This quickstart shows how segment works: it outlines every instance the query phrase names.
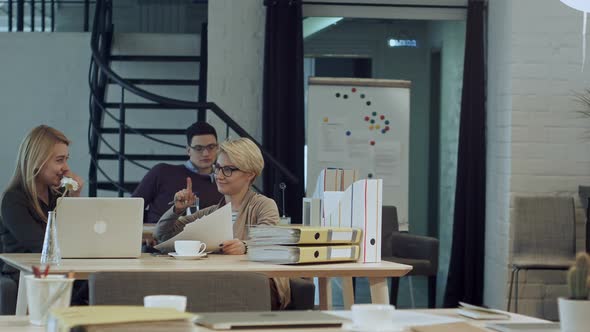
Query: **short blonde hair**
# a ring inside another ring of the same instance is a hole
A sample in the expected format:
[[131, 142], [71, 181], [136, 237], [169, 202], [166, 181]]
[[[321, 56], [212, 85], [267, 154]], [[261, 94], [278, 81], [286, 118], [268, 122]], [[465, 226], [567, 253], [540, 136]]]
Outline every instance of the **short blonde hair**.
[[38, 193], [35, 181], [41, 170], [52, 156], [54, 146], [61, 143], [69, 146], [70, 142], [62, 132], [46, 125], [41, 125], [32, 129], [23, 140], [20, 145], [14, 173], [8, 185], [7, 190], [11, 189], [22, 188], [30, 200], [33, 209], [41, 219], [47, 220], [47, 217], [44, 213], [38, 201]]
[[233, 139], [222, 142], [219, 147], [219, 152], [226, 154], [236, 167], [245, 172], [250, 172], [256, 174], [253, 180], [260, 175], [264, 167], [264, 160], [261, 152], [257, 145], [250, 139], [242, 137], [242, 138]]

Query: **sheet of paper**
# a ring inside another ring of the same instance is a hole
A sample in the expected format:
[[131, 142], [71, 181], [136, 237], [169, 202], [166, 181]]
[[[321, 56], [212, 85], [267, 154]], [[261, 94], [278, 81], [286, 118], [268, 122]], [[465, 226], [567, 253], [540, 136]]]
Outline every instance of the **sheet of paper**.
[[353, 164], [362, 169], [367, 169], [367, 164], [365, 163], [372, 161], [372, 155], [373, 146], [370, 145], [370, 141], [374, 139], [373, 135], [367, 131], [359, 130], [352, 133], [352, 135], [346, 138], [346, 143], [348, 152], [348, 156]]
[[319, 140], [318, 145], [317, 156], [319, 161], [336, 162], [334, 163], [342, 162], [347, 160], [345, 140], [345, 132], [343, 123], [337, 120], [336, 121], [322, 122], [320, 126]]
[[379, 146], [375, 150], [375, 177], [378, 178], [384, 179], [384, 183], [389, 186], [399, 186], [401, 183], [401, 144], [398, 142], [380, 142]]
[[[403, 330], [413, 326], [426, 326], [440, 324], [445, 324], [465, 321], [462, 319], [447, 316], [428, 314], [410, 311], [408, 310], [395, 310], [391, 326], [391, 330], [399, 329]], [[352, 311], [330, 311], [327, 313], [352, 320]]]
[[231, 213], [231, 203], [226, 205], [210, 214], [186, 225], [182, 232], [166, 241], [155, 246], [155, 248], [161, 251], [166, 252], [174, 251], [174, 241], [181, 240], [198, 240], [205, 243], [207, 247], [205, 251], [211, 251], [216, 250], [221, 242], [228, 240], [233, 239], [233, 227]]

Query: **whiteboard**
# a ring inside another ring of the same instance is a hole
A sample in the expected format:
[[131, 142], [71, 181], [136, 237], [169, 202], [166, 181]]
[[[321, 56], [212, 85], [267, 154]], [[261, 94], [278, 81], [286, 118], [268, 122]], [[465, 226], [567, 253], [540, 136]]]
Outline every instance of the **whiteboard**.
[[317, 177], [323, 168], [355, 168], [359, 170], [359, 179], [368, 178], [383, 179], [383, 205], [396, 205], [400, 223], [408, 223], [409, 153], [410, 82], [397, 80], [310, 77], [308, 90], [307, 159], [307, 195], [312, 196]]

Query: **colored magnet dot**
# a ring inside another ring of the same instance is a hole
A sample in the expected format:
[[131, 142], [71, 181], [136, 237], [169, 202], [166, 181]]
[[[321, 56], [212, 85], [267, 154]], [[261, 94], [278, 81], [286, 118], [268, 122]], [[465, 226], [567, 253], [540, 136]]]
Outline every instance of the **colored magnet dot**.
[[356, 88], [352, 88], [351, 91], [354, 93], [357, 91]]
[[385, 120], [385, 124], [388, 125], [390, 124], [390, 121], [389, 120]]
[[375, 145], [375, 141], [373, 140], [371, 140], [370, 143], [370, 145], [374, 146]]
[[373, 120], [372, 118], [370, 121], [371, 124], [374, 124], [375, 122], [374, 118]]
[[340, 97], [340, 93], [336, 93], [335, 95], [338, 99]]
[[377, 112], [372, 112], [372, 116], [376, 116], [377, 114]]
[[384, 130], [389, 131], [390, 129], [389, 125], [388, 127], [387, 125], [384, 129]]
[[369, 116], [365, 116], [364, 119], [365, 121], [369, 121], [370, 120]]
[[380, 129], [380, 125], [378, 123], [375, 127], [376, 129]]
[[381, 131], [384, 135], [387, 131], [386, 129], [382, 129]]
[[329, 121], [328, 117], [324, 117], [323, 120], [323, 122], [328, 122]]
[[369, 127], [369, 130], [373, 130], [374, 128], [373, 124], [372, 126], [371, 124]]
[[365, 98], [365, 94], [360, 94], [360, 98], [363, 99]]
[[368, 106], [372, 105], [371, 104], [371, 101], [367, 101], [366, 104]]
[[368, 175], [368, 178], [372, 178], [373, 176], [372, 172], [371, 174], [370, 172]]
[[385, 119], [385, 116], [384, 115], [380, 115], [380, 119], [383, 120]]
[[343, 96], [344, 99], [347, 99], [348, 97], [347, 93], [346, 95], [345, 93]]
[[351, 135], [351, 131], [346, 131], [346, 135], [349, 136]]

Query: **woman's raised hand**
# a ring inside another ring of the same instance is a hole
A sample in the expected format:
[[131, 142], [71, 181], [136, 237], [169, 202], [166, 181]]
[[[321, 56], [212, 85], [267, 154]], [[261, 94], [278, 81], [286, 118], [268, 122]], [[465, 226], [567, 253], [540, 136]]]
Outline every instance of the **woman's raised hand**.
[[186, 182], [186, 188], [179, 191], [174, 195], [174, 212], [177, 214], [182, 214], [187, 208], [195, 205], [196, 201], [196, 196], [192, 190], [192, 181], [190, 177], [187, 177]]

